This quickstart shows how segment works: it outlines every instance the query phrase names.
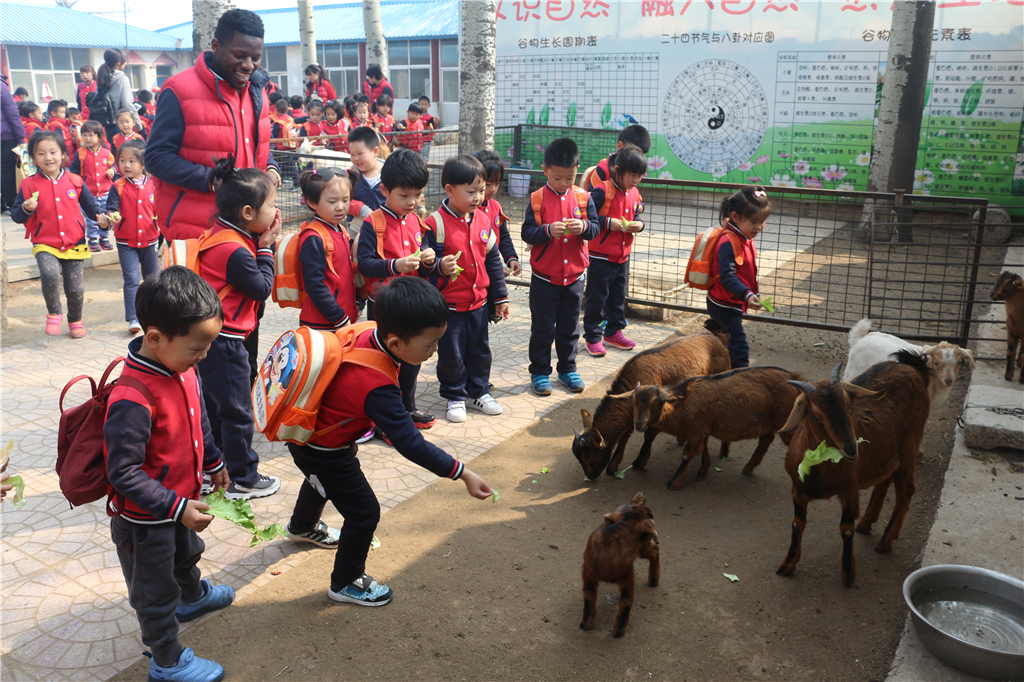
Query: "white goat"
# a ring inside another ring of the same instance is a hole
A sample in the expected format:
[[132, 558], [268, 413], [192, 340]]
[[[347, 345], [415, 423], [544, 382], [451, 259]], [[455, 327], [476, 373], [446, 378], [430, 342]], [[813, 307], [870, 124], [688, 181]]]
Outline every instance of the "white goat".
[[944, 403], [958, 375], [963, 363], [969, 362], [971, 368], [976, 367], [973, 352], [942, 340], [938, 345], [920, 347], [890, 334], [871, 331], [872, 322], [867, 317], [854, 324], [849, 333], [849, 356], [842, 379], [850, 382], [873, 365], [890, 360], [889, 355], [900, 349], [907, 349], [923, 354], [927, 359], [928, 366], [933, 370], [934, 376], [928, 386], [932, 406]]

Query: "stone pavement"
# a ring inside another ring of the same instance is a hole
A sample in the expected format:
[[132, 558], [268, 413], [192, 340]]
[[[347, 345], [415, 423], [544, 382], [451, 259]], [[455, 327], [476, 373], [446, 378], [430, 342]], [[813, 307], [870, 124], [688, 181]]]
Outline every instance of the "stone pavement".
[[[61, 495], [55, 471], [59, 392], [70, 378], [83, 373], [98, 378], [109, 360], [124, 353], [128, 338], [120, 321], [91, 329], [88, 338], [75, 341], [64, 335], [11, 347], [0, 352], [0, 376], [2, 380], [2, 440], [15, 439], [10, 471], [22, 474], [26, 481], [26, 506], [15, 508], [6, 500], [2, 506], [3, 536], [2, 561], [0, 675], [4, 680], [104, 680], [139, 660], [143, 650], [137, 620], [126, 599], [126, 589], [109, 533], [107, 517], [100, 502], [72, 509]], [[472, 411], [465, 425], [447, 424], [437, 389], [434, 360], [424, 364], [418, 389], [418, 406], [440, 417], [426, 437], [466, 463], [568, 400], [571, 395], [556, 387], [552, 396], [540, 399], [528, 392], [527, 349], [529, 330], [527, 290], [512, 286], [512, 320], [491, 326], [494, 395], [504, 407], [503, 415], [491, 418]], [[283, 539], [249, 549], [247, 533], [218, 518], [202, 536], [208, 546], [200, 564], [205, 578], [232, 586], [243, 596], [269, 581], [271, 571], [287, 571], [315, 549]], [[435, 477], [374, 440], [360, 448], [360, 460], [385, 512], [425, 487]], [[261, 472], [282, 477], [282, 490], [273, 496], [251, 502], [259, 523], [287, 522], [302, 478], [283, 444], [269, 444], [259, 433], [254, 444], [261, 457]], [[604, 359], [594, 359], [581, 352], [579, 372], [588, 385], [613, 372], [633, 354], [612, 350]], [[297, 311], [270, 306], [261, 326], [262, 353], [297, 320]], [[640, 349], [659, 343], [675, 331], [671, 325], [633, 322], [627, 330]], [[329, 504], [324, 519], [337, 526], [342, 519]], [[70, 405], [84, 401], [85, 387], [69, 394]], [[566, 423], [566, 446], [572, 432]]]

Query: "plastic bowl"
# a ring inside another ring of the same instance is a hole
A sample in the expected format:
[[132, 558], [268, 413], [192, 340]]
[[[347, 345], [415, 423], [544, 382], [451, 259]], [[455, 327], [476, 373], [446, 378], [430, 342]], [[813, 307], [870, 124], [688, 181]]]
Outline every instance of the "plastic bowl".
[[947, 663], [972, 674], [995, 679], [1018, 679], [1024, 677], [1024, 581], [983, 568], [961, 565], [935, 565], [916, 570], [904, 580], [903, 594], [919, 637], [931, 652]]

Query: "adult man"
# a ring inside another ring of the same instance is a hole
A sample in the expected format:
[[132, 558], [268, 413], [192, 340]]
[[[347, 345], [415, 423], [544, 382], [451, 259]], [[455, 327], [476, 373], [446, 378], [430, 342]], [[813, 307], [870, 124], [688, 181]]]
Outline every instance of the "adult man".
[[376, 104], [377, 100], [382, 94], [386, 94], [394, 99], [394, 91], [392, 86], [385, 77], [381, 67], [379, 64], [374, 63], [367, 66], [366, 75], [366, 79], [364, 85], [364, 93], [368, 96], [373, 114], [377, 112]]
[[154, 177], [156, 188], [156, 210], [163, 234], [168, 240], [195, 238], [212, 225], [215, 208], [215, 187], [209, 177], [217, 159], [233, 155], [237, 169], [253, 167], [274, 172], [280, 185], [280, 173], [270, 151], [271, 128], [268, 101], [263, 89], [268, 77], [258, 70], [263, 48], [264, 27], [261, 18], [250, 10], [231, 9], [220, 18], [209, 51], [204, 52], [192, 67], [168, 79], [163, 86], [158, 109], [146, 149], [146, 168]]

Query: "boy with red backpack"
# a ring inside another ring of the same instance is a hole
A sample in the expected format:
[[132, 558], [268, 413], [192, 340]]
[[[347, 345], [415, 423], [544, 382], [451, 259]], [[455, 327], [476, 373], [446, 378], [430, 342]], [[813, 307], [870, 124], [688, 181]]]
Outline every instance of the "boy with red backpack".
[[215, 661], [198, 658], [178, 641], [178, 624], [228, 606], [235, 596], [232, 587], [203, 581], [197, 564], [206, 546], [199, 535], [214, 518], [202, 512], [210, 508], [199, 499], [204, 471], [218, 488], [228, 486], [228, 475], [213, 439], [202, 398], [202, 386], [195, 369], [222, 328], [223, 312], [216, 292], [196, 274], [183, 267], [172, 267], [146, 280], [138, 290], [136, 315], [144, 329], [144, 335], [131, 341], [121, 378], [109, 395], [104, 430], [104, 453], [111, 490], [107, 504], [119, 514], [110, 520], [111, 534], [128, 588], [129, 603], [138, 615], [143, 643], [150, 648], [150, 680], [222, 679], [224, 669]]
[[494, 493], [484, 480], [463, 464], [424, 439], [404, 409], [396, 373], [401, 362], [416, 366], [430, 359], [447, 327], [450, 314], [444, 297], [428, 283], [416, 277], [398, 277], [377, 291], [375, 310], [377, 326], [358, 333], [354, 346], [380, 355], [389, 371], [359, 363], [343, 362], [323, 394], [315, 422], [316, 433], [306, 445], [287, 444], [295, 462], [307, 479], [301, 487], [288, 528], [291, 533], [316, 527], [328, 499], [332, 502], [344, 518], [328, 593], [330, 600], [364, 606], [381, 606], [393, 600], [393, 591], [365, 573], [368, 553], [380, 515], [379, 501], [361, 470], [355, 442], [374, 423], [383, 429], [401, 455], [440, 477], [463, 481], [470, 496], [485, 500]]

